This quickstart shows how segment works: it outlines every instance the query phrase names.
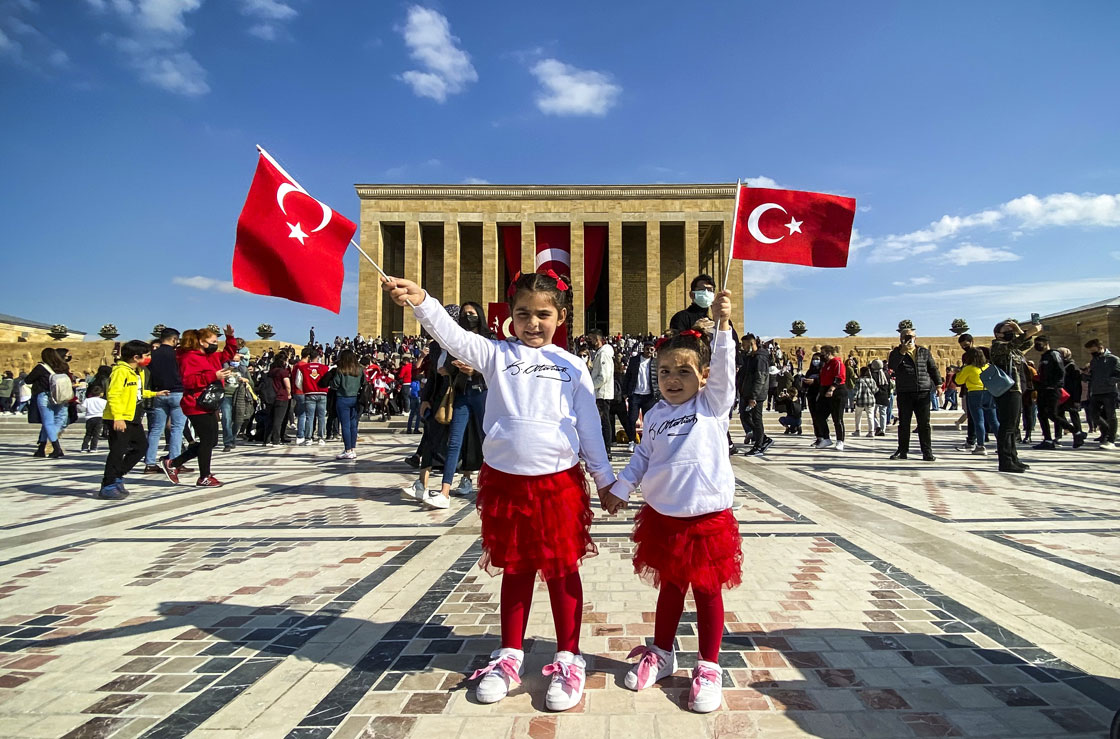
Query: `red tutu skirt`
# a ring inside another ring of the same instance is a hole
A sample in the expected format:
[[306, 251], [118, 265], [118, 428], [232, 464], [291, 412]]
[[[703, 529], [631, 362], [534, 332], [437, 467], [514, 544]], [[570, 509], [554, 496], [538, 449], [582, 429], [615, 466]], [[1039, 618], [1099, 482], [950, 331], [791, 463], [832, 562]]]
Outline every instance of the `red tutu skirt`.
[[739, 585], [742, 579], [742, 550], [738, 524], [730, 509], [694, 517], [681, 518], [662, 515], [649, 505], [645, 505], [635, 515], [635, 525], [631, 538], [637, 544], [633, 559], [634, 570], [639, 577], [658, 588], [663, 580], [685, 590], [690, 584], [694, 590], [710, 592]]
[[575, 572], [584, 558], [598, 554], [590, 535], [592, 516], [589, 488], [581, 465], [546, 476], [524, 476], [505, 473], [483, 464], [480, 473], [476, 506], [480, 514], [483, 552], [478, 565], [492, 575], [507, 571], [511, 574], [527, 574], [537, 572], [546, 580]]

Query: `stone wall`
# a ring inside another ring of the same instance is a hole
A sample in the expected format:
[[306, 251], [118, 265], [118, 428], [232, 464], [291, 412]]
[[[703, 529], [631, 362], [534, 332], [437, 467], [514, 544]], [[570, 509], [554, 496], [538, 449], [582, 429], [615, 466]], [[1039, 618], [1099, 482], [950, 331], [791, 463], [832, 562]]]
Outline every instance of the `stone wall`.
[[[49, 334], [49, 329], [10, 323], [0, 323], [0, 343], [45, 342], [55, 341]], [[68, 338], [77, 341], [81, 341], [85, 334], [71, 333]]]
[[[827, 344], [840, 347], [839, 356], [847, 358], [852, 350], [859, 357], [861, 366], [876, 358], [886, 361], [890, 351], [899, 344], [897, 335], [885, 337], [858, 336], [852, 337], [815, 337], [811, 336], [793, 337], [777, 337], [780, 345], [787, 354], [794, 356], [798, 346], [804, 347], [807, 359], [812, 353], [812, 347]], [[962, 354], [956, 336], [930, 337], [919, 336], [918, 344], [929, 348], [942, 372], [950, 365], [959, 366]]]
[[1096, 337], [1114, 352], [1120, 352], [1120, 307], [1107, 306], [1083, 311], [1077, 311], [1054, 317], [1043, 318], [1043, 332], [1050, 340], [1052, 348], [1065, 347], [1070, 349], [1079, 366], [1088, 362], [1090, 357], [1084, 346], [1085, 342]]
[[[15, 376], [21, 371], [29, 371], [39, 362], [42, 350], [47, 347], [68, 349], [72, 356], [71, 369], [75, 374], [93, 373], [101, 364], [113, 364], [112, 352], [115, 341], [49, 341], [0, 344], [0, 372], [11, 370]], [[303, 343], [253, 340], [248, 342], [252, 357], [258, 356], [268, 348], [276, 349], [285, 346], [302, 347]]]

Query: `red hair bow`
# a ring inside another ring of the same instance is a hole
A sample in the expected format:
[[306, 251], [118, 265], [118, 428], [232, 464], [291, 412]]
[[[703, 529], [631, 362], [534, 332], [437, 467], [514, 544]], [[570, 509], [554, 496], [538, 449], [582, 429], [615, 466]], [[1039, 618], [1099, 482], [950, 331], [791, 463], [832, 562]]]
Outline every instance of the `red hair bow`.
[[[569, 287], [554, 270], [550, 269], [540, 273], [556, 281], [556, 288], [561, 292], [569, 290]], [[515, 295], [517, 282], [522, 276], [522, 272], [518, 271], [513, 278], [507, 290], [507, 297], [511, 298]]]
[[683, 336], [688, 336], [700, 339], [702, 338], [702, 334], [698, 331], [693, 329], [688, 329], [683, 331], [678, 335]]
[[662, 336], [654, 342], [654, 348], [658, 351], [670, 340], [669, 337]]
[[543, 273], [544, 274], [552, 279], [556, 281], [556, 287], [560, 292], [567, 291], [569, 287], [554, 270], [550, 269]]
[[509, 286], [507, 290], [507, 297], [511, 298], [515, 295], [516, 289], [516, 285], [517, 281], [521, 278], [522, 274], [519, 270], [513, 277]]

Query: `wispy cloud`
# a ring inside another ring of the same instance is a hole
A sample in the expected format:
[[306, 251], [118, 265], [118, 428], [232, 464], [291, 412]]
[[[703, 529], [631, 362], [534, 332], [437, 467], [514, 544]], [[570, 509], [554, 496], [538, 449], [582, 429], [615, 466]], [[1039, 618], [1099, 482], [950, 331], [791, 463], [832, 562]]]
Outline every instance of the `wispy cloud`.
[[470, 55], [459, 47], [460, 39], [451, 34], [449, 22], [445, 16], [434, 10], [413, 5], [409, 10], [406, 24], [400, 31], [409, 50], [411, 58], [420, 63], [422, 70], [408, 70], [399, 77], [409, 85], [417, 96], [430, 98], [442, 103], [452, 94], [462, 92], [468, 84], [478, 80], [478, 75], [471, 62]]
[[19, 66], [48, 75], [66, 69], [70, 63], [69, 55], [37, 27], [33, 22], [32, 14], [38, 11], [38, 4], [30, 0], [3, 0], [0, 4], [0, 59], [5, 59]]
[[892, 282], [892, 285], [900, 287], [908, 287], [923, 286], [934, 282], [934, 278], [930, 276], [917, 276], [905, 280]]
[[812, 268], [804, 266], [752, 261], [744, 263], [743, 300], [754, 297], [767, 290], [776, 289], [782, 289], [790, 287], [790, 279], [795, 275], [806, 272]]
[[950, 263], [960, 266], [976, 263], [1002, 262], [1017, 261], [1022, 257], [1008, 250], [997, 248], [981, 246], [969, 243], [964, 243], [946, 252], [945, 256]]
[[462, 182], [463, 184], [474, 185], [482, 185], [491, 184], [488, 180], [480, 178], [474, 177], [466, 177]]
[[612, 82], [610, 77], [603, 72], [581, 69], [552, 58], [537, 61], [530, 69], [541, 85], [536, 101], [538, 109], [545, 114], [564, 116], [604, 116], [616, 102], [622, 88]]
[[284, 29], [284, 24], [294, 18], [299, 13], [290, 5], [280, 0], [240, 0], [241, 13], [251, 20], [252, 24], [248, 29], [248, 33], [263, 40], [270, 41], [276, 40], [282, 36]]
[[961, 307], [958, 312], [973, 311], [989, 311], [978, 318], [996, 317], [1033, 310], [1043, 311], [1060, 310], [1106, 298], [1116, 296], [1120, 282], [1120, 274], [1104, 277], [1081, 278], [1066, 280], [1049, 280], [1027, 283], [973, 285], [926, 292], [885, 295], [870, 298], [870, 302], [897, 303], [904, 299], [917, 304], [935, 305], [950, 303]]
[[755, 188], [778, 189], [782, 189], [780, 185], [773, 179], [769, 177], [761, 175], [757, 177], [749, 177], [744, 179], [744, 183], [750, 187]]
[[240, 291], [230, 281], [219, 280], [202, 276], [192, 276], [188, 277], [176, 276], [171, 279], [173, 284], [205, 291], [212, 291], [224, 293], [235, 293]]

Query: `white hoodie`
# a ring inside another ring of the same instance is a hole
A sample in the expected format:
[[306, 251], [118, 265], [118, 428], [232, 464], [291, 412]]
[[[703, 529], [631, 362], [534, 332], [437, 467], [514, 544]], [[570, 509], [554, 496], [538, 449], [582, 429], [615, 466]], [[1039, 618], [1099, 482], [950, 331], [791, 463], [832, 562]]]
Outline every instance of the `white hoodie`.
[[690, 517], [728, 509], [732, 506], [735, 482], [727, 452], [727, 438], [730, 411], [734, 402], [735, 344], [731, 331], [717, 331], [712, 347], [712, 357], [708, 381], [691, 399], [679, 405], [673, 405], [663, 399], [645, 415], [643, 438], [610, 493], [625, 500], [640, 483], [645, 502], [661, 514], [676, 517]]
[[439, 301], [425, 294], [425, 299], [413, 309], [419, 321], [444, 349], [482, 373], [488, 385], [484, 422], [486, 435], [482, 447], [486, 464], [502, 472], [527, 476], [549, 475], [576, 466], [581, 455], [598, 488], [606, 487], [616, 480], [606, 453], [590, 374], [583, 360], [552, 344], [537, 348], [528, 347], [515, 340], [500, 341], [488, 339], [463, 329], [448, 315]]

